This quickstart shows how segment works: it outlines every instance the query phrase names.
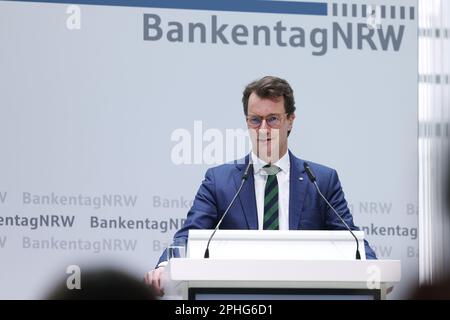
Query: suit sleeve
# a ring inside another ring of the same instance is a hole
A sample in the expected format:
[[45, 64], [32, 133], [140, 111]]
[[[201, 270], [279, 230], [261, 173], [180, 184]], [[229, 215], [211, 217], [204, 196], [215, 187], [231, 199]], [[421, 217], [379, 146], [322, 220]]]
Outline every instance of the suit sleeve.
[[[337, 172], [334, 170], [332, 170], [330, 175], [329, 184], [325, 195], [328, 200], [334, 207], [351, 229], [357, 231], [361, 230], [356, 226], [354, 225], [353, 218], [348, 207], [347, 202], [339, 180]], [[327, 229], [332, 230], [346, 230], [346, 228], [332, 210], [329, 207], [326, 211], [325, 221]], [[377, 258], [375, 253], [366, 240], [364, 240], [365, 247], [366, 259], [377, 259]]]
[[[212, 169], [208, 169], [196, 195], [192, 206], [187, 215], [186, 220], [182, 228], [175, 233], [174, 238], [183, 239], [188, 239], [188, 229], [210, 229], [214, 228], [218, 220], [217, 199], [216, 199], [214, 171]], [[158, 262], [158, 266], [162, 262], [167, 261], [167, 253], [165, 249]]]

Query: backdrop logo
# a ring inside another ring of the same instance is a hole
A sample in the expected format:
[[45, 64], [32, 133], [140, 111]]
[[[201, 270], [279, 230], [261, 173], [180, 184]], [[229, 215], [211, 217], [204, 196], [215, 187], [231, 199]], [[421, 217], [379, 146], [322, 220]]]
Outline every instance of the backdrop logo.
[[[325, 21], [326, 26], [308, 27], [300, 25], [289, 25], [280, 20], [275, 23], [267, 24], [248, 25], [243, 23], [233, 24], [222, 22], [220, 16], [213, 14], [208, 21], [195, 21], [184, 23], [180, 21], [163, 19], [160, 15], [152, 13], [143, 14], [143, 41], [156, 41], [165, 40], [169, 42], [184, 43], [249, 46], [272, 46], [310, 49], [312, 56], [322, 56], [328, 52], [328, 48], [350, 50], [392, 51], [396, 52], [400, 50], [407, 20], [415, 20], [415, 6], [387, 5], [379, 5], [355, 3], [334, 3], [320, 2], [253, 0], [240, 1], [218, 0], [97, 0], [90, 1], [84, 0], [75, 1], [66, 0], [44, 0], [34, 2], [102, 5], [209, 11], [264, 13], [299, 15], [326, 16], [330, 18], [347, 18], [349, 22]], [[79, 18], [75, 24], [72, 16], [68, 24], [69, 29], [79, 29]], [[416, 25], [411, 30], [416, 33]], [[325, 23], [317, 18], [317, 22]]]
[[[214, 0], [203, 7], [191, 5], [194, 3], [204, 3], [201, 1], [186, 2], [184, 8], [190, 3], [190, 9], [211, 10], [211, 6], [223, 11], [260, 12], [328, 16], [328, 20], [317, 19], [317, 26], [294, 24], [281, 20], [256, 24], [243, 23], [237, 22], [235, 18], [231, 24], [228, 16], [223, 17], [213, 13], [209, 18], [188, 22], [171, 19], [155, 13], [144, 13], [143, 18], [143, 41], [165, 41], [175, 43], [185, 43], [223, 45], [288, 47], [292, 48], [307, 49], [315, 56], [321, 56], [326, 54], [330, 47], [334, 49], [384, 51], [392, 51], [396, 52], [400, 50], [406, 27], [406, 20], [415, 20], [415, 7], [337, 3], [333, 3], [331, 11], [328, 15], [328, 7], [326, 3], [287, 2], [281, 1], [252, 1], [246, 2], [241, 6], [233, 1], [228, 2], [228, 7], [223, 3], [219, 1], [223, 6], [219, 8]], [[291, 10], [281, 10], [285, 5], [289, 5]]]

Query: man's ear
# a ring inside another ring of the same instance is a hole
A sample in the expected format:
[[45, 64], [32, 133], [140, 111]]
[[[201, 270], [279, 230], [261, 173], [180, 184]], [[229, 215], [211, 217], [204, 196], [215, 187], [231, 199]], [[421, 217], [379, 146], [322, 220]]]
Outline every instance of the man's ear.
[[289, 117], [288, 119], [289, 123], [289, 130], [292, 130], [293, 122], [295, 118], [295, 113], [292, 113]]

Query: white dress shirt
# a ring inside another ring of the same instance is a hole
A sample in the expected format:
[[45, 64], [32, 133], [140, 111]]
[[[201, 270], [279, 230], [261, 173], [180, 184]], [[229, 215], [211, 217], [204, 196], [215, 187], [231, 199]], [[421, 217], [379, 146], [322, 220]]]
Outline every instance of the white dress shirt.
[[[280, 168], [281, 169], [276, 175], [278, 183], [279, 205], [279, 230], [289, 230], [289, 191], [290, 169], [290, 161], [288, 151], [277, 162], [272, 164]], [[255, 192], [258, 216], [258, 229], [263, 231], [264, 211], [264, 204], [265, 186], [268, 176], [267, 172], [262, 168], [268, 163], [258, 158], [252, 151], [251, 157], [252, 157], [254, 173]]]

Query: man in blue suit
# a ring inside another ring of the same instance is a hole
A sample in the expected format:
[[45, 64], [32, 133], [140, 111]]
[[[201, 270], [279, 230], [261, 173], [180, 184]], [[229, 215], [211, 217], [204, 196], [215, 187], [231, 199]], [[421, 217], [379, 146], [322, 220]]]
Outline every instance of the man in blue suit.
[[[253, 151], [243, 159], [209, 169], [197, 193], [192, 207], [188, 213], [184, 226], [175, 234], [175, 238], [188, 238], [188, 229], [214, 229], [237, 191], [248, 163], [252, 162], [248, 177], [236, 201], [221, 224], [220, 229], [300, 230], [345, 230], [345, 227], [339, 219], [329, 208], [309, 181], [304, 168], [304, 160], [295, 157], [288, 149], [288, 137], [292, 129], [295, 118], [295, 105], [293, 91], [287, 81], [276, 77], [268, 76], [251, 83], [244, 90], [242, 100]], [[354, 225], [336, 170], [308, 161], [311, 170], [315, 173], [320, 190], [352, 230], [360, 230]], [[158, 293], [162, 296], [161, 278], [166, 261], [166, 251], [160, 259], [156, 268], [145, 275], [145, 281], [154, 287]], [[367, 259], [376, 259], [376, 254], [365, 241], [365, 250]]]

